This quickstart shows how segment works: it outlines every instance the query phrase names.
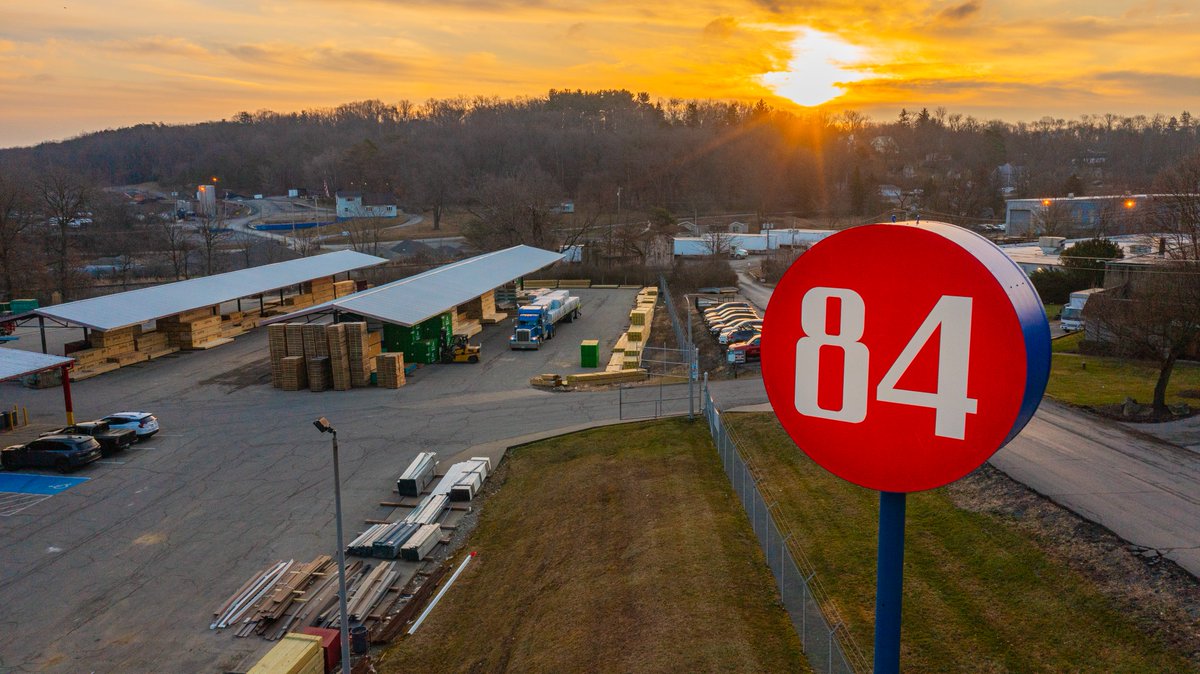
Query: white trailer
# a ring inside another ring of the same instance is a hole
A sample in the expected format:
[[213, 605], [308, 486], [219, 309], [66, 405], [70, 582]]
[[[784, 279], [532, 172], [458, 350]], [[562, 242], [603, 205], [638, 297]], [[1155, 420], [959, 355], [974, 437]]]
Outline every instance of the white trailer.
[[1061, 318], [1061, 328], [1067, 332], [1083, 330], [1084, 324], [1082, 312], [1086, 303], [1091, 296], [1097, 293], [1103, 292], [1104, 288], [1092, 288], [1084, 290], [1072, 292], [1068, 302], [1063, 308]]

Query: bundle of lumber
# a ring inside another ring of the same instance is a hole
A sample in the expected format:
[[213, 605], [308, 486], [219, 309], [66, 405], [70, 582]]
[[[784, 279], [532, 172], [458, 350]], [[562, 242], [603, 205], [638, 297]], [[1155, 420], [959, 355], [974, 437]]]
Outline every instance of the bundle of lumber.
[[350, 386], [355, 387], [363, 387], [368, 386], [370, 382], [371, 362], [369, 338], [369, 334], [366, 322], [348, 322], [343, 324], [345, 331], [348, 359]]
[[313, 304], [318, 304], [335, 299], [335, 291], [334, 282], [332, 277], [322, 277], [313, 280], [306, 284], [305, 292], [311, 295], [311, 300]]
[[560, 279], [557, 284], [558, 288], [563, 289], [565, 288], [570, 289], [587, 288], [591, 287], [591, 279]]
[[284, 356], [281, 360], [279, 368], [278, 387], [286, 391], [299, 391], [308, 387], [307, 365], [306, 360], [303, 356]]
[[357, 291], [356, 288], [356, 282], [352, 280], [347, 280], [343, 281], [333, 283], [335, 297], [338, 298], [352, 294]]
[[378, 354], [375, 358], [377, 382], [380, 387], [393, 389], [397, 389], [405, 385], [404, 357], [403, 353], [395, 352]]
[[351, 386], [351, 378], [350, 357], [347, 342], [346, 327], [342, 324], [333, 324], [325, 327], [332, 377], [333, 389], [339, 391], [349, 390]]
[[460, 311], [465, 314], [466, 318], [476, 320], [483, 324], [495, 324], [507, 318], [507, 314], [496, 310], [495, 291], [489, 291], [460, 307]]
[[330, 383], [332, 376], [329, 355], [324, 356], [308, 357], [306, 362], [309, 388], [310, 391], [319, 392], [326, 390], [330, 387]]
[[221, 316], [211, 314], [205, 317], [184, 320], [181, 315], [157, 320], [157, 330], [167, 335], [168, 340], [172, 346], [177, 346], [183, 349], [203, 349], [232, 341], [227, 338], [223, 338], [221, 332]]
[[272, 324], [268, 329], [269, 360], [271, 369], [272, 385], [277, 388], [282, 388], [282, 360], [288, 356], [287, 349], [287, 340], [286, 336], [287, 328], [286, 324]]

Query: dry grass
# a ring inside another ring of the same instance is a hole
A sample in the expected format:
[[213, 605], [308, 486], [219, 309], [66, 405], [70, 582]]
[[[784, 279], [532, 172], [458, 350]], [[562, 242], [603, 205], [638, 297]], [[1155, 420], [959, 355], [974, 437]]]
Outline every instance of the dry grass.
[[[1101, 590], [1096, 582], [1057, 553], [1053, 541], [1042, 541], [1001, 514], [960, 508], [946, 488], [909, 495], [906, 534], [902, 669], [915, 672], [1171, 672], [1193, 671], [1184, 654], [1159, 633], [1139, 627], [1133, 608]], [[869, 650], [872, 642], [878, 495], [831, 476], [795, 448], [772, 414], [732, 415], [730, 421], [761, 470], [768, 499], [777, 501], [783, 518], [838, 605], [859, 645]]]
[[388, 651], [379, 671], [480, 672], [578, 672], [809, 671], [745, 516], [731, 492], [702, 423], [662, 421], [585, 432], [515, 449], [497, 477], [505, 484], [487, 500], [468, 546], [480, 553], [418, 633]]

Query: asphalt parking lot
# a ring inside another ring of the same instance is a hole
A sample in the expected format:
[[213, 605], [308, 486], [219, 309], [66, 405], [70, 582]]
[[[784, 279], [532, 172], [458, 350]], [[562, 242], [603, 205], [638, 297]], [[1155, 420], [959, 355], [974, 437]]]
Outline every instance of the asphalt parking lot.
[[[390, 514], [377, 503], [391, 498], [392, 480], [418, 451], [434, 450], [446, 457], [478, 444], [618, 417], [616, 392], [550, 393], [529, 387], [528, 378], [541, 372], [578, 372], [579, 340], [597, 337], [609, 349], [625, 326], [637, 290], [576, 290], [583, 300], [582, 319], [563, 328], [541, 351], [508, 351], [509, 324], [484, 328], [482, 363], [422, 367], [398, 390], [369, 388], [340, 392], [284, 392], [270, 387], [265, 328], [216, 349], [176, 354], [79, 382], [72, 387], [80, 421], [118, 410], [146, 410], [157, 414], [164, 429], [152, 439], [71, 476], [87, 478], [0, 519], [0, 672], [191, 672], [240, 670], [271, 645], [257, 638], [241, 639], [207, 630], [213, 610], [256, 570], [276, 559], [308, 560], [334, 551], [335, 530], [329, 442], [310, 425], [323, 414], [339, 429], [347, 535], [362, 529], [364, 520]], [[30, 390], [10, 382], [0, 385], [0, 403], [27, 405], [36, 425], [0, 436], [4, 445], [22, 442], [63, 420], [61, 389]], [[749, 385], [746, 396], [761, 400], [761, 387]]]

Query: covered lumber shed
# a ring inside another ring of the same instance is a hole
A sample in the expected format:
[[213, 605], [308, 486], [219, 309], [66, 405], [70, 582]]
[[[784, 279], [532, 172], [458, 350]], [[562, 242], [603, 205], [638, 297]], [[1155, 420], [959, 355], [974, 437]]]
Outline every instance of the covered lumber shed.
[[472, 335], [478, 332], [482, 323], [495, 323], [507, 316], [495, 310], [493, 290], [562, 260], [563, 254], [525, 245], [518, 245], [503, 250], [490, 252], [438, 267], [416, 275], [267, 320], [263, 324], [295, 321], [303, 316], [308, 320], [317, 315], [332, 315], [336, 322], [344, 317], [377, 320], [383, 325], [385, 351], [405, 351], [407, 361], [436, 362], [441, 350], [436, 344], [429, 344], [456, 334]]
[[83, 328], [86, 340], [88, 329], [107, 333], [201, 310], [228, 302], [256, 296], [262, 308], [264, 295], [278, 291], [282, 302], [284, 289], [317, 280], [384, 263], [386, 259], [353, 251], [338, 251], [320, 255], [203, 277], [196, 278], [35, 309], [20, 315], [6, 318], [7, 322], [23, 324], [36, 319], [40, 330], [42, 352], [47, 353], [45, 328], [48, 320], [54, 326]]

